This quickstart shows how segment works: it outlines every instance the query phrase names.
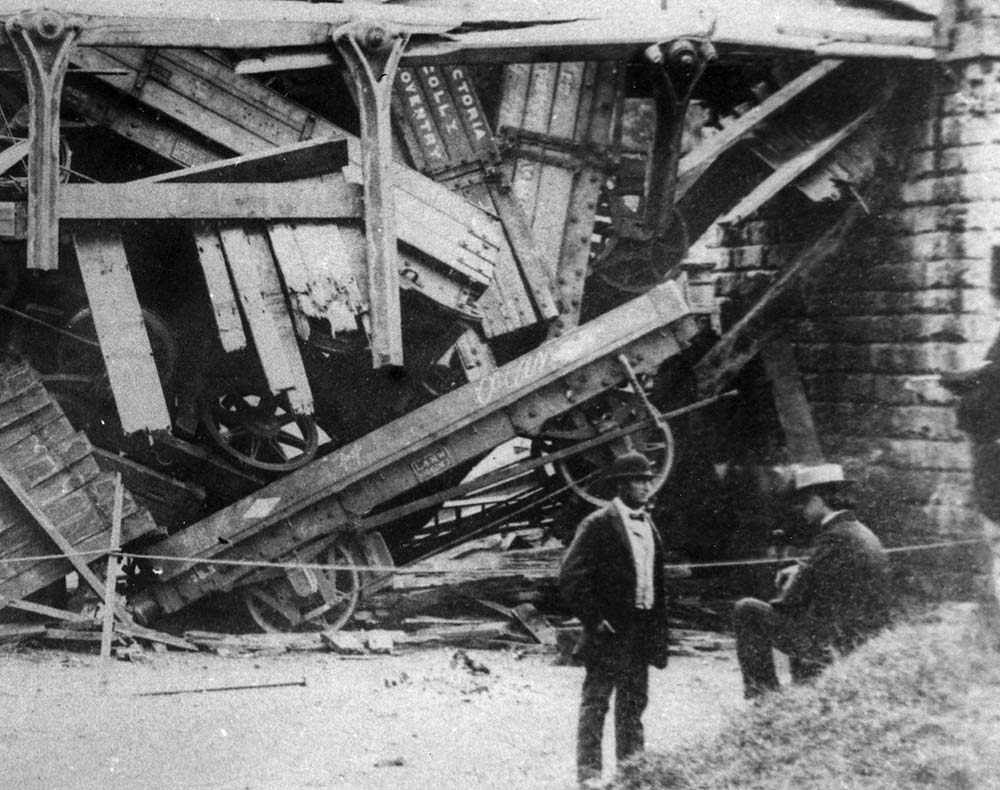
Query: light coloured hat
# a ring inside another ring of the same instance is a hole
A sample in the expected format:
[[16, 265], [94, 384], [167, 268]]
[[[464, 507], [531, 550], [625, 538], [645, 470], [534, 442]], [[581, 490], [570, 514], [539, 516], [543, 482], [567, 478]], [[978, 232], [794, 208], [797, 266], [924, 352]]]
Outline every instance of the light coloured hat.
[[793, 491], [798, 492], [815, 486], [826, 485], [844, 485], [854, 482], [845, 478], [843, 467], [839, 464], [831, 463], [795, 467], [793, 483]]

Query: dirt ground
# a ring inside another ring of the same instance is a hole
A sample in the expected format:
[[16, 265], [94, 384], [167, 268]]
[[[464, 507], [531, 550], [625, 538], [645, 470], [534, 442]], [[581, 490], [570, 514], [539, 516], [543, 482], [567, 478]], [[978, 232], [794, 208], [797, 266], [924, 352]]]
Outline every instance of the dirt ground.
[[[141, 663], [112, 662], [106, 688], [101, 685], [102, 665], [97, 656], [63, 651], [22, 650], [0, 654], [0, 785], [21, 790], [151, 789], [288, 790], [310, 788], [420, 790], [571, 790], [574, 786], [574, 732], [582, 668], [556, 665], [552, 656], [524, 656], [502, 651], [466, 651], [491, 672], [474, 675], [463, 662], [454, 662], [455, 648], [436, 648], [390, 656], [342, 658], [329, 653], [292, 653], [266, 658], [225, 658], [210, 654], [152, 653]], [[645, 717], [648, 749], [662, 751], [716, 733], [731, 712], [743, 708], [735, 659], [731, 651], [673, 657], [667, 670], [652, 673], [650, 706]], [[302, 681], [306, 684], [263, 689], [139, 696], [149, 692]], [[613, 755], [609, 725], [604, 751]]]

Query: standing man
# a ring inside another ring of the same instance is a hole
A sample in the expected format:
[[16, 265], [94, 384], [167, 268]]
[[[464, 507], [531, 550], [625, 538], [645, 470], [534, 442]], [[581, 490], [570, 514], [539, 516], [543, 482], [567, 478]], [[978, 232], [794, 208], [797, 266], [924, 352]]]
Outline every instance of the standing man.
[[885, 626], [889, 618], [889, 562], [881, 542], [852, 512], [853, 503], [844, 490], [848, 483], [838, 463], [798, 467], [794, 476], [793, 506], [814, 533], [809, 557], [797, 565], [781, 570], [776, 579], [779, 595], [768, 603], [750, 597], [736, 603], [734, 622], [738, 657], [747, 699], [779, 687], [772, 651], [774, 647], [790, 656], [793, 680], [798, 682], [814, 676], [832, 660], [834, 653], [847, 653]]
[[610, 697], [614, 690], [616, 754], [619, 761], [644, 750], [644, 736], [641, 718], [648, 700], [648, 665], [665, 668], [668, 656], [665, 588], [661, 536], [644, 508], [653, 492], [651, 464], [645, 456], [635, 451], [616, 458], [606, 479], [614, 482], [617, 495], [609, 504], [585, 518], [578, 528], [560, 568], [560, 593], [571, 611], [583, 623], [583, 635], [574, 654], [583, 660], [586, 670], [579, 716], [577, 750], [578, 779], [583, 787], [599, 783], [602, 769], [601, 741]]

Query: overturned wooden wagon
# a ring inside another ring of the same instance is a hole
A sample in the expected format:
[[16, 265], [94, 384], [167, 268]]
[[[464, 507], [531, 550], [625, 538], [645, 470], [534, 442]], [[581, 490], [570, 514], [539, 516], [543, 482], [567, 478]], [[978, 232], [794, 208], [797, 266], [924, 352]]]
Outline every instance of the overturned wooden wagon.
[[[612, 455], [639, 444], [654, 454], [665, 479], [675, 454], [661, 411], [696, 398], [683, 352], [697, 335], [700, 354], [718, 338], [719, 306], [691, 242], [748, 216], [788, 186], [813, 201], [840, 200], [871, 174], [888, 79], [871, 79], [871, 62], [929, 58], [928, 23], [846, 8], [793, 32], [762, 19], [747, 27], [688, 3], [653, 9], [643, 20], [611, 8], [558, 6], [540, 14], [521, 6], [216, 2], [189, 16], [138, 1], [111, 13], [80, 0], [29, 12], [5, 5], [0, 94], [11, 143], [0, 155], [4, 336], [11, 356], [0, 384], [16, 398], [27, 375], [41, 410], [9, 406], [0, 460], [12, 493], [57, 485], [79, 499], [98, 484], [69, 470], [80, 460], [55, 451], [70, 435], [67, 419], [96, 445], [96, 466], [121, 472], [136, 502], [125, 549], [137, 559], [128, 609], [150, 623], [214, 592], [238, 591], [260, 626], [279, 628], [347, 621], [359, 596], [393, 565], [501, 521], [500, 513], [437, 533], [424, 527], [436, 506], [485, 484], [461, 482], [477, 460], [515, 436], [533, 439], [535, 455], [488, 477], [494, 485], [532, 473], [530, 495], [502, 516], [538, 509], [565, 489], [588, 497], [588, 477]], [[72, 569], [88, 574], [110, 513], [99, 498], [93, 505], [105, 521], [77, 531], [77, 513], [35, 519], [66, 557], [4, 575], [0, 592], [11, 606]], [[719, 392], [756, 350], [757, 338], [738, 322], [697, 363], [702, 394]], [[839, 226], [826, 232], [757, 297], [759, 314], [824, 257]], [[46, 539], [17, 542], [31, 521], [20, 514], [0, 534], [2, 557], [41, 555]], [[36, 481], [17, 480], [19, 461], [32, 446], [58, 460]], [[773, 363], [791, 414], [801, 393], [780, 354]], [[41, 510], [71, 505], [39, 494]], [[816, 440], [796, 432], [807, 455]]]

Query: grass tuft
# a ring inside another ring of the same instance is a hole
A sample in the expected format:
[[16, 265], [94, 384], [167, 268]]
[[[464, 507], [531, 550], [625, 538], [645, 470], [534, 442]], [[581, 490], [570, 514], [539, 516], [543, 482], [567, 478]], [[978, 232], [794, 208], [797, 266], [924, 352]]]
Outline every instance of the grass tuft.
[[649, 754], [624, 768], [617, 787], [629, 790], [863, 790], [910, 788], [925, 790], [1000, 790], [1000, 654], [985, 644], [971, 608], [952, 606], [895, 627], [835, 664], [810, 685], [790, 688], [766, 696], [735, 720], [713, 741], [665, 755]]

